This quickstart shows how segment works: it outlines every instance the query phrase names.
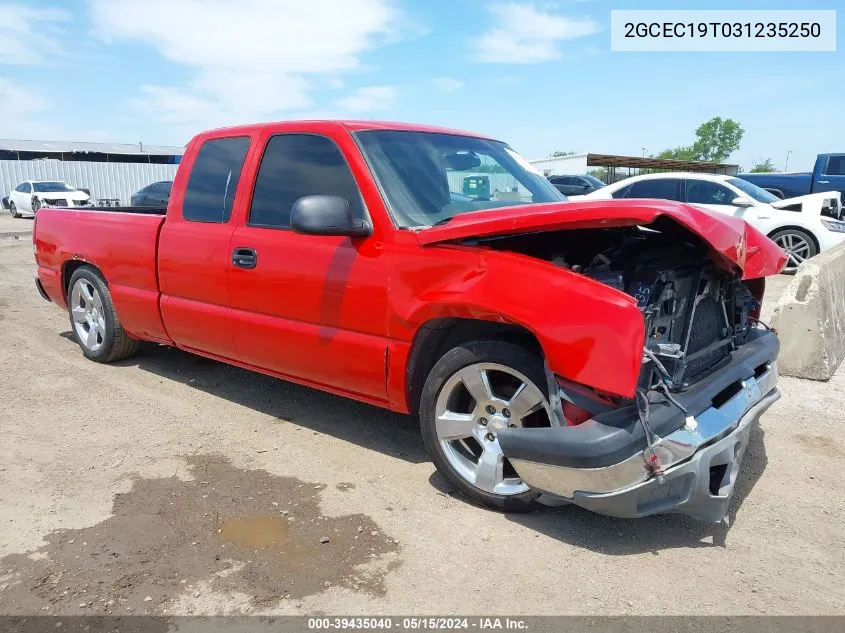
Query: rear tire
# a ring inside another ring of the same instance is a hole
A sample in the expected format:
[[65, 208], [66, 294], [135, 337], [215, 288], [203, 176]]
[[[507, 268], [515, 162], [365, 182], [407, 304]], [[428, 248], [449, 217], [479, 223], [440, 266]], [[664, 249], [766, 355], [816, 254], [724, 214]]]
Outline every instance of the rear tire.
[[[508, 461], [501, 453], [495, 434], [505, 426], [550, 426], [550, 420], [545, 370], [540, 359], [523, 347], [500, 341], [489, 340], [464, 343], [450, 350], [435, 364], [427, 378], [421, 394], [419, 416], [424, 445], [441, 475], [471, 500], [480, 504], [500, 511], [525, 512], [535, 509], [540, 492], [529, 488], [519, 478]], [[518, 400], [516, 395], [521, 390], [525, 398]], [[484, 377], [478, 382], [472, 382], [480, 373]]]
[[11, 200], [9, 204], [9, 209], [10, 213], [13, 218], [19, 218], [22, 216], [21, 215], [17, 210], [15, 203]]
[[776, 231], [769, 235], [770, 239], [777, 243], [787, 254], [788, 258], [787, 264], [781, 273], [789, 275], [794, 275], [797, 271], [799, 264], [818, 254], [818, 248], [814, 239], [809, 233], [799, 229], [793, 228], [787, 228]]
[[74, 339], [79, 345], [85, 357], [96, 362], [107, 363], [125, 359], [135, 354], [139, 346], [139, 341], [128, 336], [125, 332], [115, 311], [108, 287], [99, 272], [91, 266], [83, 265], [74, 272], [68, 285], [68, 311]]

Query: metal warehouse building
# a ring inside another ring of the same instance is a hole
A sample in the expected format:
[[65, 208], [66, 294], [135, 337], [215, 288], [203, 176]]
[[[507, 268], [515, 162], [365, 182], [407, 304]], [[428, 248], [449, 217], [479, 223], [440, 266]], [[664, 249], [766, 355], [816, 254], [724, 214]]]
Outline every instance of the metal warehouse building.
[[122, 206], [129, 205], [131, 195], [152, 182], [173, 179], [178, 164], [184, 151], [184, 147], [130, 144], [63, 142], [20, 140], [0, 140], [0, 197], [5, 196], [21, 182], [27, 180], [58, 180], [89, 191], [93, 201], [119, 201]]

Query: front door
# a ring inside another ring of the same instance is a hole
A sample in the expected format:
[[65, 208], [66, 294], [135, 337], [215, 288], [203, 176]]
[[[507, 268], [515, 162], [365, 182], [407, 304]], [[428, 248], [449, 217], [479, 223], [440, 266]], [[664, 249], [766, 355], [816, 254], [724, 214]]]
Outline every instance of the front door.
[[266, 143], [249, 206], [235, 230], [231, 246], [233, 258], [229, 278], [234, 342], [242, 362], [297, 380], [378, 401], [386, 401], [387, 299], [389, 260], [377, 235], [364, 238], [303, 235], [290, 231], [291, 208], [299, 197], [319, 194], [340, 196], [348, 200], [356, 214], [367, 215], [358, 186], [340, 149], [332, 140], [320, 135], [287, 133], [271, 136]]
[[845, 200], [845, 154], [833, 154], [828, 156], [823, 167], [820, 174], [815, 174], [816, 179], [813, 185], [813, 192], [837, 191], [842, 192], [842, 199]]
[[688, 203], [704, 210], [740, 217], [756, 228], [759, 228], [760, 215], [757, 206], [738, 206], [733, 204], [733, 200], [741, 196], [729, 188], [717, 182], [707, 180], [687, 179], [685, 183], [685, 201]]

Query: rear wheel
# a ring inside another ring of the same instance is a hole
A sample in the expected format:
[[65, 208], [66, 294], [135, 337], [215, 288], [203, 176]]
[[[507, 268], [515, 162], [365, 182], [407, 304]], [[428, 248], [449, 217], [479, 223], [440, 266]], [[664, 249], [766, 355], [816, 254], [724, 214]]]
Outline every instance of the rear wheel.
[[13, 218], [19, 218], [22, 216], [21, 215], [17, 210], [15, 203], [11, 200], [9, 204], [9, 209], [10, 213]]
[[91, 266], [82, 266], [73, 273], [69, 283], [68, 300], [69, 316], [74, 337], [86, 357], [94, 361], [105, 363], [121, 360], [135, 354], [140, 342], [128, 336], [123, 329], [115, 311], [108, 288], [100, 274]]
[[496, 436], [501, 429], [509, 427], [540, 427], [552, 425], [543, 365], [538, 357], [522, 347], [499, 341], [476, 341], [453, 348], [437, 362], [426, 380], [420, 401], [420, 422], [424, 443], [438, 470], [448, 481], [472, 500], [495, 509], [510, 511], [527, 511], [533, 509], [539, 492], [531, 489], [520, 478], [502, 451]]
[[808, 259], [818, 254], [818, 249], [813, 238], [807, 232], [797, 229], [789, 228], [777, 231], [771, 234], [770, 238], [782, 248], [786, 253], [788, 257], [787, 265], [782, 272], [785, 274], [795, 274], [799, 265]]

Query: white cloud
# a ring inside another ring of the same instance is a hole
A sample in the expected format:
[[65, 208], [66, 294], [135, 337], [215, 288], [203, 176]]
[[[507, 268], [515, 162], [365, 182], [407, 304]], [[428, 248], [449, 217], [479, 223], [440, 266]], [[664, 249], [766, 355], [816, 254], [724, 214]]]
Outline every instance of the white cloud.
[[504, 4], [493, 5], [489, 9], [494, 19], [494, 27], [474, 41], [475, 57], [477, 61], [497, 63], [534, 63], [558, 59], [561, 55], [558, 45], [563, 41], [578, 38], [598, 32], [599, 25], [591, 19], [572, 18], [549, 12], [530, 3], [509, 2]]
[[337, 105], [340, 109], [352, 112], [369, 112], [387, 109], [394, 101], [398, 93], [397, 89], [392, 86], [372, 86], [357, 89], [352, 95], [340, 100]]
[[70, 19], [70, 14], [66, 10], [30, 6], [18, 3], [1, 3], [0, 8], [0, 23], [3, 29], [3, 42], [0, 48], [0, 64], [35, 65], [50, 63], [54, 58], [65, 55], [58, 43], [63, 33], [60, 25]]
[[[94, 33], [108, 42], [136, 41], [152, 46], [166, 59], [191, 70], [194, 76], [183, 85], [144, 85], [134, 103], [136, 108], [189, 133], [205, 127], [272, 119], [313, 105], [308, 92], [314, 87], [341, 86], [337, 74], [361, 69], [360, 58], [365, 52], [398, 36], [396, 30], [402, 19], [391, 0], [237, 0], [90, 0], [94, 23]], [[385, 95], [368, 95], [375, 100]]]
[[431, 79], [430, 82], [434, 89], [444, 94], [450, 94], [456, 92], [465, 86], [465, 82], [446, 76], [442, 76]]

